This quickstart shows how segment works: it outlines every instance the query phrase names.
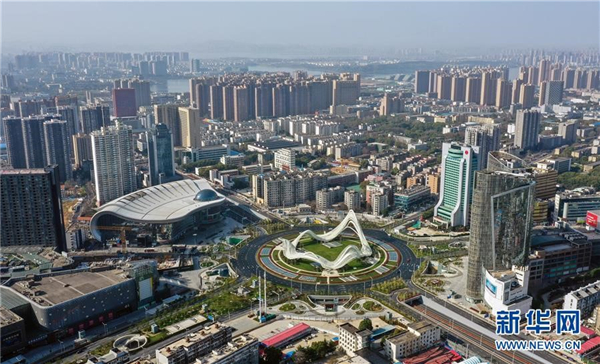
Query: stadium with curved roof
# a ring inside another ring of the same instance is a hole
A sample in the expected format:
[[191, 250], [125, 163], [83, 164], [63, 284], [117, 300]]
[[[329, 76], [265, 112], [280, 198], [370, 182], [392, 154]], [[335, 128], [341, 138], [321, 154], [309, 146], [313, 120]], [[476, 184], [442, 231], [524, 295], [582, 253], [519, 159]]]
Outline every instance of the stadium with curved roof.
[[205, 179], [194, 180], [187, 179], [154, 186], [128, 194], [101, 206], [91, 220], [91, 233], [97, 240], [104, 241], [111, 237], [118, 236], [122, 227], [129, 229], [133, 226], [146, 225], [164, 240], [174, 241], [181, 237], [187, 230], [195, 226], [214, 223], [221, 219], [221, 208], [225, 201], [224, 197], [213, 190]]

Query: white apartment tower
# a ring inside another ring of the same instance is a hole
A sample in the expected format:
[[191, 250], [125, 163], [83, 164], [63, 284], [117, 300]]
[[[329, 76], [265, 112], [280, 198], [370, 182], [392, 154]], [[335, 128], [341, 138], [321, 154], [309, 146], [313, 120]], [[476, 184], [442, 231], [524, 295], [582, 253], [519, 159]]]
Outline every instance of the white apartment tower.
[[115, 126], [103, 127], [99, 130], [92, 132], [91, 136], [95, 183], [97, 203], [98, 206], [129, 193], [134, 192], [137, 188], [134, 165], [133, 144], [132, 128], [117, 122]]
[[281, 170], [291, 170], [295, 168], [295, 151], [291, 149], [281, 149], [274, 152], [274, 168]]

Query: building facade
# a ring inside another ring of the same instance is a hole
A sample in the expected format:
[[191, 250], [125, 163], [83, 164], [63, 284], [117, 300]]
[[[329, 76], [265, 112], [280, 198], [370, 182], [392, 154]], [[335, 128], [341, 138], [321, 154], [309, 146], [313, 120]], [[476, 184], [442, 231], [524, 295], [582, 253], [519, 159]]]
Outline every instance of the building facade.
[[425, 350], [431, 347], [440, 341], [441, 335], [441, 331], [439, 327], [428, 321], [421, 321], [419, 322], [407, 324], [407, 330], [397, 335], [391, 337], [386, 340], [384, 344], [384, 349], [387, 357], [394, 362], [400, 362], [404, 358]]
[[41, 169], [27, 169], [5, 170], [0, 171], [0, 180], [1, 186], [0, 190], [1, 202], [0, 206], [2, 225], [1, 233], [2, 241], [2, 246], [38, 246], [55, 247], [57, 251], [66, 251], [65, 232], [63, 216], [58, 166], [54, 165]]
[[132, 132], [131, 127], [122, 125], [121, 123], [117, 122], [116, 126], [104, 127], [100, 130], [91, 132], [92, 150], [94, 165], [94, 178], [96, 193], [97, 205], [100, 206], [105, 203], [134, 191], [137, 189], [137, 181], [135, 177]]
[[470, 209], [475, 173], [479, 164], [479, 148], [466, 145], [461, 145], [457, 143], [444, 143], [442, 151], [441, 182], [440, 198], [434, 209], [434, 219], [439, 222], [451, 226], [468, 226], [470, 217]]
[[148, 157], [150, 184], [155, 185], [170, 181], [175, 177], [174, 147], [172, 134], [166, 124], [156, 124], [155, 127], [146, 133], [148, 145]]
[[535, 197], [535, 182], [528, 176], [486, 170], [477, 172], [476, 183], [473, 194], [471, 228], [467, 277], [467, 298], [476, 302], [483, 298], [484, 270], [495, 271], [510, 270], [514, 266], [521, 267], [527, 265], [530, 247], [533, 205]]

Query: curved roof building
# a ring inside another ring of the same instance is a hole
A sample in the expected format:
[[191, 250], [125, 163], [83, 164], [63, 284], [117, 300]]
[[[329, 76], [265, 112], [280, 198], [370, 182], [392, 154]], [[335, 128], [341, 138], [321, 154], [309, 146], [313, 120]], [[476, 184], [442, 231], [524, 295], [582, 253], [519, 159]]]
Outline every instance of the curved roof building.
[[220, 206], [224, 204], [226, 198], [214, 191], [205, 179], [193, 180], [187, 179], [154, 186], [128, 194], [103, 205], [91, 219], [91, 232], [95, 239], [102, 240], [102, 229], [116, 223], [130, 222], [163, 225], [185, 222], [189, 225], [215, 222], [220, 216]]

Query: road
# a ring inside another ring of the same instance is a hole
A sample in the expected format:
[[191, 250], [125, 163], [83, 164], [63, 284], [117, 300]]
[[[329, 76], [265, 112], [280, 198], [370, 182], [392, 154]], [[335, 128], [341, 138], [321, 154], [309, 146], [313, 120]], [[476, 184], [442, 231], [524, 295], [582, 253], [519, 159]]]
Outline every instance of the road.
[[[330, 294], [344, 294], [350, 291], [360, 291], [372, 285], [389, 279], [398, 276], [409, 282], [413, 272], [417, 269], [421, 262], [404, 242], [380, 230], [366, 229], [364, 231], [367, 236], [390, 244], [400, 251], [401, 259], [398, 269], [387, 275], [364, 282], [339, 284], [332, 284], [327, 286], [296, 282], [273, 275], [267, 271], [268, 279], [278, 284], [293, 287], [305, 292], [315, 292], [320, 289], [323, 290], [327, 289]], [[257, 275], [262, 269], [256, 259], [259, 248], [268, 242], [279, 237], [289, 234], [295, 231], [299, 232], [307, 229], [307, 227], [295, 227], [288, 230], [273, 234], [259, 237], [251, 241], [240, 249], [236, 260], [232, 260], [233, 267], [244, 277], [249, 277]]]
[[[455, 323], [462, 322], [462, 325], [468, 329], [468, 333], [458, 330], [452, 332], [462, 339], [483, 350], [490, 351], [486, 347], [478, 342], [473, 343], [473, 337], [483, 335], [483, 332], [490, 332], [495, 333], [495, 326], [489, 321], [482, 318], [477, 314], [468, 312], [463, 309], [458, 307], [431, 294], [416, 286], [409, 280], [407, 280], [408, 285], [411, 289], [421, 293], [425, 307], [427, 307], [427, 316], [434, 318], [436, 322], [451, 321]], [[565, 360], [549, 352], [536, 352], [537, 362], [530, 358], [526, 358], [522, 359], [531, 361], [522, 361], [522, 363], [566, 363]], [[510, 336], [503, 336], [502, 338], [508, 340], [529, 340], [533, 339], [524, 335], [512, 335]], [[494, 346], [494, 356], [498, 357], [499, 355]], [[488, 338], [492, 346], [494, 341]], [[472, 328], [480, 328], [476, 331]]]

